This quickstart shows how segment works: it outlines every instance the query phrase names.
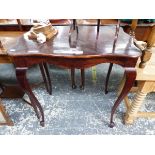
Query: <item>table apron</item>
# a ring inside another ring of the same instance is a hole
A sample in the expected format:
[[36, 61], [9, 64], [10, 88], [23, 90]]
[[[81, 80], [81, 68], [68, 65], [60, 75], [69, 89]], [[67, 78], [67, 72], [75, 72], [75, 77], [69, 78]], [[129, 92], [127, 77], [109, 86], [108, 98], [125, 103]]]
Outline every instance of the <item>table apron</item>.
[[136, 63], [138, 58], [130, 57], [102, 57], [84, 58], [75, 58], [57, 57], [46, 57], [38, 56], [34, 58], [32, 55], [32, 57], [28, 56], [19, 56], [21, 57], [15, 56], [17, 57], [12, 57], [14, 63], [16, 67], [28, 67], [32, 66], [36, 64], [40, 64], [40, 63], [44, 62], [55, 65], [66, 68], [75, 68], [79, 69], [83, 68], [87, 68], [103, 63], [112, 63], [117, 64], [123, 67], [135, 67]]

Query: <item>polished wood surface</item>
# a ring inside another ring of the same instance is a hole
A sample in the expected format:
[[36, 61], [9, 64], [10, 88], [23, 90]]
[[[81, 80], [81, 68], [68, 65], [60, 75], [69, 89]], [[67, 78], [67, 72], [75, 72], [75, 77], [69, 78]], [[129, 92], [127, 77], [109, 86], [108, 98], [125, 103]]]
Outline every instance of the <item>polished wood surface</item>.
[[[123, 32], [123, 30], [121, 29], [118, 36], [118, 45], [115, 50], [112, 54], [113, 43], [115, 36], [115, 26], [105, 26], [101, 27], [102, 31], [101, 29], [100, 35], [98, 41], [94, 37], [96, 33], [96, 30], [94, 26], [89, 27], [85, 26], [81, 26], [80, 28], [79, 26], [79, 32], [77, 48], [85, 53], [81, 54], [83, 55], [77, 55], [65, 54], [64, 57], [77, 57], [81, 58], [86, 56], [91, 57], [95, 57], [103, 55], [107, 55], [111, 54], [117, 56], [117, 55], [126, 56], [137, 57], [141, 54], [139, 54], [139, 50], [135, 48], [134, 44], [130, 44], [130, 36]], [[68, 34], [70, 27], [64, 26], [58, 26], [60, 27], [56, 27], [59, 31], [57, 36], [53, 39], [55, 40], [50, 40], [43, 44], [39, 44], [35, 42], [28, 39], [26, 34], [13, 42], [14, 46], [12, 46], [8, 52], [10, 55], [14, 56], [14, 55], [18, 56], [23, 55], [21, 56], [26, 56], [31, 55], [32, 57], [34, 53], [35, 57], [36, 55], [45, 56], [47, 55], [53, 57], [58, 57], [63, 55], [61, 54], [54, 54], [54, 50], [62, 50], [62, 49], [66, 50], [70, 49], [69, 43], [68, 40]], [[15, 49], [15, 51], [11, 51], [11, 49]], [[130, 48], [128, 44], [132, 45], [131, 46]]]
[[[42, 44], [36, 42], [28, 39], [27, 34], [14, 40], [8, 47], [8, 53], [15, 65], [16, 69], [16, 74], [18, 81], [25, 93], [27, 93], [31, 101], [31, 103], [42, 126], [44, 126], [44, 113], [41, 105], [33, 93], [26, 78], [26, 72], [29, 67], [35, 64], [48, 63], [72, 69], [76, 68], [81, 69], [87, 68], [102, 63], [113, 63], [121, 65], [125, 70], [126, 79], [125, 84], [123, 88], [112, 109], [110, 121], [110, 127], [114, 127], [113, 116], [117, 108], [123, 99], [127, 94], [132, 86], [135, 80], [136, 76], [135, 66], [138, 59], [141, 55], [140, 50], [133, 45], [133, 38], [127, 34], [120, 28], [117, 39], [116, 46], [114, 44], [116, 37], [115, 33], [117, 28], [114, 26], [106, 26], [100, 27], [100, 32], [97, 40], [96, 37], [96, 26], [87, 27], [85, 26], [80, 26], [78, 29], [78, 33], [74, 32], [71, 35], [69, 40], [69, 35], [70, 27], [66, 26], [62, 26], [60, 27], [56, 27], [58, 30], [58, 34], [55, 38], [48, 41]], [[79, 54], [73, 53], [75, 54], [67, 53], [70, 51], [74, 49], [84, 52]], [[81, 76], [85, 76], [83, 71]], [[63, 55], [64, 50], [66, 52]]]
[[[18, 86], [20, 85], [3, 85], [3, 90], [1, 94], [0, 95], [1, 98], [22, 98], [24, 94], [24, 93], [20, 87]], [[12, 36], [14, 38], [16, 38], [22, 35], [24, 33], [22, 32], [8, 32], [0, 31], [0, 40], [4, 48], [6, 49], [6, 45], [8, 45], [12, 39], [11, 40]], [[12, 63], [11, 59], [10, 58], [7, 53], [7, 50], [3, 51], [0, 50], [0, 64], [5, 64]], [[1, 74], [3, 74], [2, 72]]]
[[[55, 40], [50, 40], [43, 44], [39, 44], [36, 42], [32, 41], [27, 38], [26, 34], [22, 37], [21, 37], [16, 40], [12, 41], [13, 43], [11, 47], [7, 47], [9, 48], [8, 52], [11, 57], [17, 60], [19, 57], [18, 64], [24, 67], [24, 59], [28, 58], [29, 60], [28, 64], [25, 64], [26, 66], [30, 66], [36, 63], [42, 62], [45, 58], [52, 61], [52, 64], [58, 65], [69, 68], [80, 68], [84, 67], [86, 68], [92, 66], [94, 61], [98, 61], [99, 64], [105, 62], [100, 58], [104, 57], [105, 61], [108, 62], [112, 61], [117, 64], [119, 62], [120, 65], [128, 67], [129, 66], [135, 66], [137, 59], [141, 54], [137, 48], [132, 44], [130, 36], [125, 33], [121, 28], [119, 32], [117, 44], [113, 52], [113, 43], [115, 36], [115, 27], [113, 26], [107, 27], [109, 26], [101, 27], [101, 31], [98, 39], [96, 42], [96, 31], [95, 27], [87, 27], [83, 26], [79, 27], [79, 32], [78, 41], [76, 49], [83, 51], [83, 54], [78, 55], [72, 54], [61, 54], [56, 53], [54, 52], [62, 49], [66, 51], [70, 49], [68, 38], [69, 27], [64, 26], [56, 27], [59, 31], [58, 35], [53, 39]], [[79, 63], [80, 58], [81, 60], [86, 59], [81, 63]], [[93, 61], [90, 65], [90, 59], [93, 59]], [[33, 62], [33, 57], [35, 57], [35, 62]], [[59, 64], [61, 60], [62, 64]], [[89, 63], [85, 62], [89, 60]]]

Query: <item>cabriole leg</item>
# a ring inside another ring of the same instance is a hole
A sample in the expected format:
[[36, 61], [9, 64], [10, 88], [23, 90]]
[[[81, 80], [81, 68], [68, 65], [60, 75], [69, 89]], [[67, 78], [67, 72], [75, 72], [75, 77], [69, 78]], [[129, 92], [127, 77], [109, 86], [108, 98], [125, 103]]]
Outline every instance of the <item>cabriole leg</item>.
[[136, 72], [135, 68], [125, 68], [125, 72], [126, 80], [123, 88], [119, 96], [114, 104], [112, 108], [110, 122], [109, 127], [113, 128], [115, 125], [113, 121], [113, 116], [117, 108], [121, 102], [128, 93], [132, 87], [134, 83], [136, 76]]
[[26, 72], [28, 68], [26, 67], [18, 68], [17, 66], [16, 70], [16, 74], [19, 84], [25, 93], [28, 95], [31, 102], [32, 107], [33, 107], [38, 119], [40, 120], [40, 125], [43, 126], [44, 126], [44, 113], [42, 108], [39, 102], [33, 93], [30, 86], [28, 81], [26, 77]]

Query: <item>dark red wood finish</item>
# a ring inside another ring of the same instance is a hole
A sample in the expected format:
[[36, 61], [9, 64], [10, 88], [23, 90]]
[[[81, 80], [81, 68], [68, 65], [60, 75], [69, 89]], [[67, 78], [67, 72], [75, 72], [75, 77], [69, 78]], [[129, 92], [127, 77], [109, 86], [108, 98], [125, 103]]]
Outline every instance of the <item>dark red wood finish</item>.
[[51, 95], [52, 93], [52, 87], [51, 80], [49, 72], [47, 65], [47, 63], [41, 63], [40, 65], [39, 63], [40, 70], [44, 81], [47, 92]]
[[[48, 63], [56, 65], [63, 67], [72, 69], [72, 74], [74, 74], [73, 71], [74, 68], [83, 69], [82, 76], [84, 76], [84, 69], [98, 64], [105, 63], [109, 63], [121, 65], [125, 70], [126, 77], [126, 81], [123, 89], [115, 103], [112, 109], [110, 123], [110, 127], [114, 126], [113, 120], [113, 116], [118, 106], [129, 91], [133, 84], [136, 76], [135, 66], [138, 59], [141, 55], [140, 51], [132, 44], [132, 38], [127, 34], [120, 28], [116, 45], [114, 47], [115, 34], [116, 26], [100, 26], [100, 32], [96, 40], [96, 27], [94, 26], [89, 27], [85, 26], [80, 26], [78, 29], [78, 37], [76, 45], [76, 49], [83, 51], [83, 54], [63, 54], [58, 52], [63, 51], [67, 51], [71, 50], [69, 39], [69, 35], [70, 28], [67, 26], [60, 26], [55, 28], [57, 28], [59, 32], [55, 38], [48, 41], [46, 43], [40, 44], [27, 38], [26, 34], [22, 37], [18, 38], [13, 46], [9, 49], [8, 53], [15, 65], [16, 69], [16, 74], [19, 82], [21, 86], [25, 92], [29, 96], [35, 111], [39, 119], [42, 126], [44, 125], [44, 115], [43, 110], [39, 102], [33, 94], [28, 82], [26, 78], [26, 70], [31, 66], [35, 64]], [[70, 40], [74, 45], [74, 40], [76, 33], [73, 33]]]

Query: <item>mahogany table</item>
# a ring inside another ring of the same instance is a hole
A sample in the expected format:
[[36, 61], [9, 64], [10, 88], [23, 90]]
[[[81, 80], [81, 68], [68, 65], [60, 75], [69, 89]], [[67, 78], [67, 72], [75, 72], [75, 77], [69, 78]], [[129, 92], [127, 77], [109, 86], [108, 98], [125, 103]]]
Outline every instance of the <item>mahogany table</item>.
[[113, 116], [117, 108], [125, 96], [126, 96], [133, 84], [136, 76], [135, 66], [138, 59], [141, 55], [140, 51], [133, 45], [132, 41], [132, 37], [127, 34], [120, 28], [116, 42], [116, 37], [115, 33], [116, 27], [114, 26], [101, 26], [99, 35], [97, 40], [96, 37], [96, 26], [80, 26], [78, 29], [78, 37], [76, 32], [73, 32], [69, 40], [69, 36], [70, 26], [57, 26], [58, 31], [58, 35], [53, 39], [49, 40], [42, 44], [28, 39], [27, 34], [20, 37], [15, 41], [13, 46], [7, 51], [14, 64], [16, 69], [16, 75], [20, 85], [25, 93], [29, 96], [32, 105], [39, 120], [41, 125], [44, 126], [44, 112], [41, 105], [33, 93], [26, 77], [26, 72], [29, 67], [35, 64], [47, 63], [71, 69], [75, 68], [80, 69], [88, 68], [98, 64], [105, 63], [112, 63], [120, 65], [125, 69], [126, 81], [124, 87], [121, 92], [114, 104], [112, 108], [110, 122], [110, 127], [114, 127]]

